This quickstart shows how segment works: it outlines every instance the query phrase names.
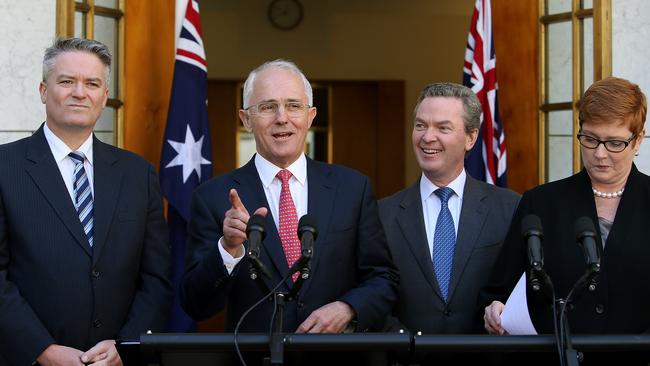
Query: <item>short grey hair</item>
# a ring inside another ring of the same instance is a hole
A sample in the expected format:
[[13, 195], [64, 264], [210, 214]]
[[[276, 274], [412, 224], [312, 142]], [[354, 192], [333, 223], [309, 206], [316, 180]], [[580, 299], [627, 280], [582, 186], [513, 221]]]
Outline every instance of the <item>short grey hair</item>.
[[46, 49], [44, 54], [42, 76], [44, 82], [45, 82], [55, 65], [57, 56], [67, 52], [87, 52], [96, 55], [105, 67], [105, 82], [108, 83], [110, 72], [110, 68], [112, 60], [112, 56], [107, 46], [99, 41], [80, 38], [56, 38], [52, 46]]
[[278, 59], [264, 63], [256, 68], [250, 72], [244, 84], [243, 91], [243, 108], [246, 109], [250, 106], [250, 98], [252, 93], [254, 82], [258, 73], [269, 68], [280, 68], [292, 72], [300, 77], [304, 85], [305, 92], [307, 99], [307, 103], [309, 106], [313, 106], [313, 93], [311, 85], [307, 78], [294, 62], [281, 59]]
[[447, 97], [459, 99], [463, 105], [463, 117], [466, 134], [480, 127], [480, 119], [482, 111], [482, 107], [478, 98], [474, 92], [469, 88], [459, 84], [443, 82], [429, 84], [423, 89], [418, 98], [414, 111], [416, 113], [422, 101], [427, 98], [432, 97]]

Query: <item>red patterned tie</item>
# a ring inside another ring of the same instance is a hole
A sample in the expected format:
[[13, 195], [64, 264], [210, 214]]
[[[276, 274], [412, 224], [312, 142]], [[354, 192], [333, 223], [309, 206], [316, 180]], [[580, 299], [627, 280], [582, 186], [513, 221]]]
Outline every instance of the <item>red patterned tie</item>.
[[[293, 265], [295, 261], [301, 257], [300, 242], [297, 233], [298, 221], [296, 209], [291, 194], [289, 184], [289, 180], [292, 175], [290, 171], [286, 170], [282, 170], [277, 173], [276, 177], [281, 180], [281, 189], [279, 207], [279, 234], [282, 245], [289, 267]], [[294, 281], [298, 278], [299, 272], [295, 272], [293, 276]]]

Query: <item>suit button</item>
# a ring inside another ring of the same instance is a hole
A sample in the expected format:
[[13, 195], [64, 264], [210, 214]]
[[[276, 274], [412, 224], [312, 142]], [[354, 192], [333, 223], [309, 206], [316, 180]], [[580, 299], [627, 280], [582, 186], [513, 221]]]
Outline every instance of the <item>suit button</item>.
[[102, 324], [101, 320], [97, 319], [96, 318], [93, 322], [93, 326], [96, 328], [100, 328], [102, 325]]
[[98, 270], [94, 269], [91, 273], [91, 274], [93, 278], [98, 279], [100, 276], [100, 272]]
[[298, 304], [298, 308], [301, 309], [304, 307], [304, 303], [303, 301], [299, 301]]
[[602, 315], [605, 311], [605, 306], [602, 304], [598, 304], [595, 306], [595, 310], [598, 315]]
[[449, 316], [451, 315], [451, 311], [447, 309], [445, 310], [444, 310], [443, 314], [448, 317]]

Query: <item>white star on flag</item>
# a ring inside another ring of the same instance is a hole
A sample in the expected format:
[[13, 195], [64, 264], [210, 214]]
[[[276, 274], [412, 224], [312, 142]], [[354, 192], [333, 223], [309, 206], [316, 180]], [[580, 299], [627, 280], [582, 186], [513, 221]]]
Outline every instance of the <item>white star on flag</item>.
[[196, 141], [188, 124], [184, 143], [170, 140], [166, 140], [178, 154], [166, 165], [166, 168], [182, 165], [183, 169], [183, 184], [187, 181], [193, 170], [196, 171], [200, 181], [201, 175], [201, 165], [207, 165], [212, 163], [203, 157], [201, 152], [203, 143], [204, 136], [202, 136]]

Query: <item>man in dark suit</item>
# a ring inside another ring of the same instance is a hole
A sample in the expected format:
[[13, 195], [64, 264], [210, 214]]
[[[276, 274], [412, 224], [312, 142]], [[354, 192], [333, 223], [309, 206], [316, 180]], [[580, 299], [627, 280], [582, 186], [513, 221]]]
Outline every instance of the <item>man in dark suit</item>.
[[[341, 332], [354, 323], [359, 331], [380, 327], [395, 301], [398, 279], [378, 216], [377, 209], [368, 178], [351, 169], [317, 162], [305, 157], [304, 150], [307, 133], [317, 110], [312, 105], [311, 86], [300, 70], [291, 62], [276, 60], [262, 65], [250, 73], [244, 85], [243, 97], [244, 107], [238, 114], [246, 129], [254, 134], [257, 153], [244, 167], [206, 182], [194, 192], [191, 212], [186, 269], [181, 288], [181, 301], [186, 311], [195, 319], [205, 319], [227, 306], [226, 330], [232, 331], [243, 312], [266, 295], [249, 276], [249, 258], [245, 256], [246, 226], [252, 212], [266, 216], [266, 237], [262, 243], [261, 260], [272, 276], [269, 285], [279, 283], [299, 254], [300, 245], [296, 232], [298, 218], [308, 213], [315, 218], [318, 233], [311, 265], [311, 278], [305, 282], [296, 299], [286, 304], [283, 329], [287, 332]], [[242, 323], [241, 330], [248, 332], [268, 332], [274, 307], [273, 302], [263, 301]], [[293, 283], [289, 278], [279, 289], [287, 292]]]
[[400, 272], [401, 283], [398, 302], [394, 310], [394, 317], [389, 318], [387, 329], [392, 330], [402, 329], [437, 334], [470, 333], [481, 329], [481, 309], [476, 308], [478, 291], [485, 283], [499, 251], [519, 199], [517, 193], [478, 181], [465, 173], [464, 158], [476, 142], [480, 123], [481, 105], [475, 94], [464, 86], [448, 83], [435, 83], [424, 88], [417, 101], [412, 137], [413, 149], [423, 174], [414, 185], [380, 201], [379, 212], [395, 262]]
[[103, 143], [95, 138], [92, 131], [107, 101], [111, 55], [105, 45], [95, 41], [72, 38], [58, 40], [46, 50], [43, 62], [43, 79], [39, 88], [46, 111], [46, 121], [32, 136], [0, 147], [0, 295], [0, 364], [31, 365], [36, 361], [41, 365], [122, 364], [114, 345], [114, 339], [135, 338], [148, 330], [162, 330], [173, 291], [169, 278], [169, 247], [158, 182], [153, 167], [136, 155]]

